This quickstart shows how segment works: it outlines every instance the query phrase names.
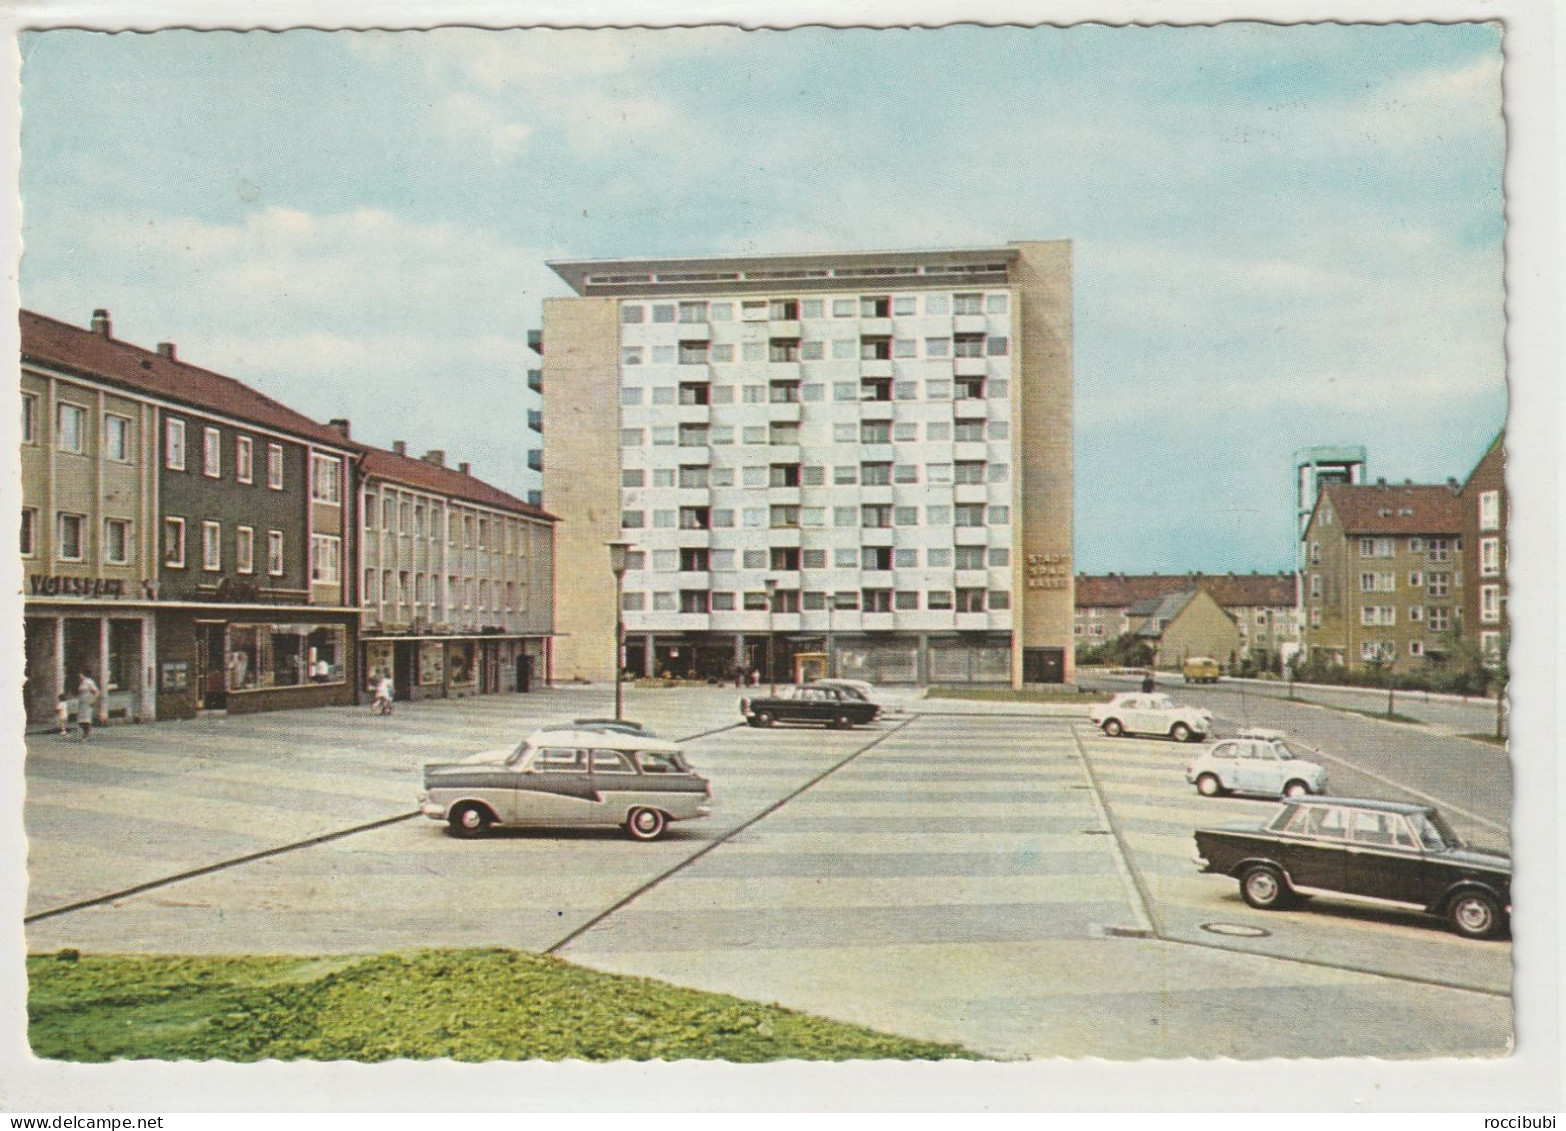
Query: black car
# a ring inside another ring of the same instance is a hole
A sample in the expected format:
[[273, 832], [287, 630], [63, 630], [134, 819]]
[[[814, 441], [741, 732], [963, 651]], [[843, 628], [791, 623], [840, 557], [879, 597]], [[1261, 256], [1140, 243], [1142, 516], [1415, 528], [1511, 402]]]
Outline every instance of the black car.
[[1510, 857], [1501, 852], [1464, 845], [1435, 808], [1389, 801], [1303, 797], [1287, 801], [1273, 819], [1262, 826], [1197, 829], [1195, 833], [1200, 870], [1238, 878], [1243, 899], [1254, 908], [1271, 909], [1291, 906], [1307, 895], [1338, 896], [1415, 909], [1447, 919], [1458, 933], [1471, 938], [1487, 938], [1505, 931], [1510, 915]]
[[848, 688], [802, 685], [786, 689], [786, 694], [745, 698], [740, 701], [740, 709], [748, 724], [754, 727], [772, 726], [779, 721], [821, 724], [842, 729], [873, 722], [880, 712], [879, 706], [869, 702]]

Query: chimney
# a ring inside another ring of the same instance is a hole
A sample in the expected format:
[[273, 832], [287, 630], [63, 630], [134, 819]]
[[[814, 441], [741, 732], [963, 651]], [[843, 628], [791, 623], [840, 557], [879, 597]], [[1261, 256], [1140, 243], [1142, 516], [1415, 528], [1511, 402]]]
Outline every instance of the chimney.
[[392, 444], [392, 450], [394, 454], [405, 457], [407, 454], [407, 446], [405, 441], [399, 440], [394, 440]]
[[112, 326], [108, 310], [101, 308], [93, 310], [90, 330], [106, 338], [112, 338]]
[[1404, 482], [1404, 486], [1412, 486], [1414, 481], [1410, 478], [1406, 478]]
[[169, 342], [158, 342], [156, 348], [157, 353], [162, 357], [171, 360], [177, 360], [175, 343]]
[[1376, 479], [1376, 486], [1380, 488], [1386, 488], [1387, 484], [1387, 480], [1383, 477]]
[[472, 474], [470, 470], [471, 466], [469, 462], [460, 462], [458, 465], [458, 471], [465, 476]]
[[444, 467], [446, 454], [444, 450], [438, 449], [426, 451], [423, 457], [424, 461], [439, 467]]
[[351, 439], [351, 429], [350, 420], [346, 418], [334, 418], [328, 421], [328, 426], [340, 433], [344, 439]]
[[1454, 477], [1448, 477], [1446, 483], [1449, 489], [1455, 493], [1461, 489], [1457, 479]]

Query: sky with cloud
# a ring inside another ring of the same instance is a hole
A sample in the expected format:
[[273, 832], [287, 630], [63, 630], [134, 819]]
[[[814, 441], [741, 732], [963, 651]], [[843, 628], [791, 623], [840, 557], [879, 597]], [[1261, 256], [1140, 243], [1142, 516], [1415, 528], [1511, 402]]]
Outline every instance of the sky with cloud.
[[1016, 28], [586, 31], [28, 33], [22, 37], [23, 305], [78, 324], [108, 306], [119, 337], [145, 344], [174, 339], [185, 359], [241, 378], [320, 419], [346, 415], [366, 442], [444, 449], [501, 487], [528, 489], [521, 389], [542, 298], [568, 293], [545, 259], [957, 245], [1069, 237], [1075, 254], [1077, 568], [1088, 571], [1275, 570], [1293, 564], [1290, 453], [1311, 443], [1364, 443], [1374, 475], [1430, 481], [1465, 476], [1505, 419], [1501, 50], [1499, 25], [1277, 26], [1237, 23], [1213, 28]]

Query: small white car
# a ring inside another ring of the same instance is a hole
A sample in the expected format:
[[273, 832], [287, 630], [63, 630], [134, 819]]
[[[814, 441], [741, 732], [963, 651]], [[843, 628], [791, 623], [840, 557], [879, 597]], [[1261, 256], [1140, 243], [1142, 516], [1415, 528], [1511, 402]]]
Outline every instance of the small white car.
[[1203, 796], [1217, 796], [1231, 792], [1290, 798], [1326, 792], [1328, 773], [1324, 767], [1300, 756], [1282, 738], [1280, 732], [1252, 730], [1241, 734], [1250, 736], [1220, 741], [1200, 753], [1186, 768], [1186, 778]]
[[1212, 715], [1206, 709], [1177, 705], [1168, 695], [1155, 693], [1123, 693], [1115, 695], [1109, 703], [1094, 706], [1088, 714], [1092, 723], [1110, 737], [1117, 737], [1123, 734], [1166, 735], [1177, 741], [1199, 741], [1211, 731]]

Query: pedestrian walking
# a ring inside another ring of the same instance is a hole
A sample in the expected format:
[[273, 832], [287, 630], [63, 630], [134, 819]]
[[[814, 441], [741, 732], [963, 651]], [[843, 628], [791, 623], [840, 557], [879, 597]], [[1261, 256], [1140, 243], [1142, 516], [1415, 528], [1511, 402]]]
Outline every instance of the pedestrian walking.
[[372, 709], [378, 714], [386, 715], [392, 713], [393, 709], [394, 691], [393, 683], [389, 675], [383, 671], [376, 684]]
[[1155, 689], [1155, 677], [1152, 670], [1148, 669], [1145, 673], [1141, 685], [1141, 690], [1143, 694], [1152, 693]]
[[80, 678], [77, 690], [77, 720], [84, 741], [90, 739], [93, 724], [95, 720], [97, 705], [101, 695], [99, 688], [88, 672], [84, 670], [80, 674]]

